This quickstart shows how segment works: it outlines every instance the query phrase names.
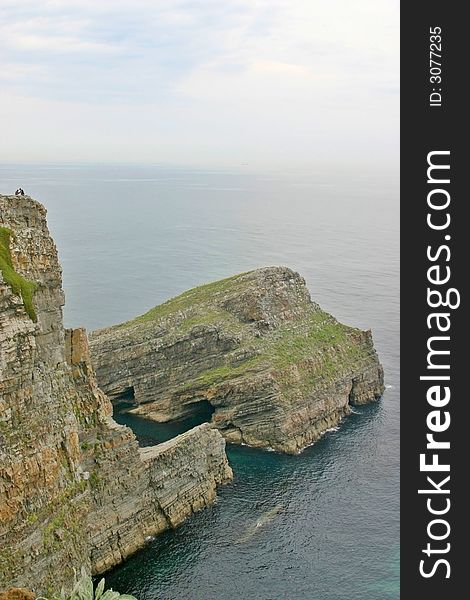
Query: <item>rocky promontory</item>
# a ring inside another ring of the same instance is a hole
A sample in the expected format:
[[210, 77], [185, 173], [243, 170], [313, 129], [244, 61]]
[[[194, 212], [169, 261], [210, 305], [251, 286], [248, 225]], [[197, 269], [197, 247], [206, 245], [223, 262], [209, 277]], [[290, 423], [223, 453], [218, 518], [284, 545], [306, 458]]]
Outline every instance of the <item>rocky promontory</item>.
[[[351, 405], [377, 400], [383, 390], [383, 373], [369, 333], [343, 325], [312, 302], [303, 277], [285, 267], [264, 268], [192, 289], [133, 320], [92, 333], [90, 349], [84, 329], [64, 329], [61, 312], [64, 301], [57, 250], [47, 228], [45, 207], [27, 196], [0, 196], [0, 590], [11, 586], [31, 589], [38, 596], [52, 597], [72, 583], [74, 570], [99, 574], [121, 562], [146, 543], [147, 538], [177, 525], [193, 513], [215, 501], [217, 485], [230, 481], [232, 474], [225, 452], [225, 441], [295, 453], [314, 441], [349, 413]], [[130, 410], [164, 423], [204, 412], [211, 420], [164, 443], [141, 449], [132, 431], [112, 420], [112, 402], [125, 404]]]
[[112, 404], [97, 386], [89, 355], [87, 337], [83, 329], [65, 330], [62, 321], [63, 292], [56, 248], [47, 228], [45, 207], [27, 196], [0, 196], [0, 590], [14, 586], [28, 588], [38, 596], [58, 597], [62, 585], [67, 590], [82, 567], [93, 573], [100, 573], [121, 562], [145, 543], [147, 537], [179, 524], [195, 511], [214, 502], [217, 484], [229, 481], [232, 475], [225, 453], [225, 441], [218, 431], [205, 424], [163, 444], [140, 449], [132, 431], [112, 420]]
[[384, 390], [383, 371], [374, 348], [371, 333], [343, 325], [312, 301], [303, 278], [288, 267], [268, 267], [242, 274], [190, 290], [128, 322], [93, 332], [90, 337], [91, 356], [100, 386], [114, 402], [125, 401], [131, 411], [161, 422], [172, 421], [204, 410], [211, 412], [211, 423], [231, 442], [295, 453], [313, 442], [350, 412], [350, 405], [366, 403], [378, 399]]

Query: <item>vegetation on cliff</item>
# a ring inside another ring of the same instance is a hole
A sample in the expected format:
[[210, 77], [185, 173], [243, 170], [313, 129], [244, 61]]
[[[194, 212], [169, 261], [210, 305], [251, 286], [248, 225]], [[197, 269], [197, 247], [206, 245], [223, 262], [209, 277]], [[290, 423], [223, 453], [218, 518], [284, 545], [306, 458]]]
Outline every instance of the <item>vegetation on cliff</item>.
[[[218, 298], [229, 292], [233, 293], [246, 291], [249, 287], [249, 280], [244, 279], [243, 275], [248, 275], [253, 272], [246, 272], [221, 280], [195, 287], [163, 303], [152, 308], [144, 314], [117, 326], [121, 328], [129, 327], [137, 324], [155, 321], [180, 314], [183, 318], [182, 326], [188, 329], [195, 325], [210, 322], [218, 316], [226, 320], [230, 315], [216, 306]], [[205, 308], [204, 313], [200, 314], [199, 308]]]
[[[297, 319], [279, 319], [277, 323], [268, 324], [261, 334], [246, 326], [251, 320], [255, 323], [258, 315], [243, 314], [241, 319], [230, 300], [239, 297], [247, 299], [246, 312], [253, 287], [253, 277], [258, 271], [251, 271], [196, 287], [153, 308], [144, 314], [117, 326], [117, 328], [127, 328], [142, 324], [151, 324], [172, 327], [172, 336], [183, 336], [198, 326], [212, 326], [238, 338], [236, 352], [225, 354], [222, 364], [197, 374], [195, 378], [188, 378], [183, 387], [184, 390], [210, 386], [252, 372], [268, 368], [276, 373], [279, 384], [291, 384], [289, 373], [291, 367], [309, 360], [309, 373], [311, 381], [327, 380], [336, 375], [338, 370], [344, 371], [370, 359], [371, 348], [355, 343], [354, 337], [361, 334], [360, 330], [344, 325], [310, 301], [306, 301]], [[331, 348], [340, 348], [341, 352], [332, 353]], [[312, 356], [317, 357], [313, 365]]]
[[4, 227], [0, 227], [0, 270], [2, 271], [4, 280], [11, 288], [14, 294], [21, 296], [26, 311], [30, 318], [35, 322], [37, 321], [36, 313], [33, 304], [33, 296], [38, 286], [33, 282], [28, 280], [14, 270], [10, 249], [10, 245], [12, 238], [14, 241], [14, 233], [9, 229]]
[[[137, 600], [134, 596], [126, 594], [121, 594], [111, 589], [105, 590], [105, 580], [103, 577], [94, 589], [92, 577], [87, 574], [86, 569], [82, 569], [79, 579], [76, 577], [75, 585], [70, 593], [62, 592], [59, 598], [53, 596], [50, 600]], [[48, 598], [40, 598], [37, 600], [49, 600]]]
[[369, 332], [342, 324], [312, 301], [304, 279], [297, 273], [286, 267], [266, 267], [194, 288], [125, 323], [91, 333], [91, 346], [99, 383], [112, 399], [131, 398], [133, 411], [160, 421], [170, 421], [193, 413], [202, 402], [208, 402], [213, 410], [211, 421], [229, 441], [291, 452], [296, 452], [312, 442], [349, 412], [349, 404], [360, 404], [378, 399], [383, 390], [383, 373]]
[[[131, 430], [113, 422], [109, 401], [97, 386], [89, 356], [87, 338], [84, 329], [64, 330], [61, 310], [64, 300], [57, 250], [47, 228], [45, 208], [28, 196], [0, 196], [0, 467], [0, 589], [26, 588], [35, 595], [58, 599], [62, 587], [70, 595], [75, 573], [84, 565], [88, 572], [98, 575], [114, 567], [146, 544], [146, 539], [182, 522], [196, 511], [215, 502], [217, 485], [230, 481], [232, 474], [225, 452], [225, 441], [219, 432], [207, 426], [201, 426], [169, 445], [148, 448], [143, 456]], [[117, 600], [117, 594], [104, 592], [99, 600]], [[23, 307], [23, 302], [33, 320], [37, 311], [38, 325], [33, 325]], [[35, 285], [42, 293], [32, 306]]]

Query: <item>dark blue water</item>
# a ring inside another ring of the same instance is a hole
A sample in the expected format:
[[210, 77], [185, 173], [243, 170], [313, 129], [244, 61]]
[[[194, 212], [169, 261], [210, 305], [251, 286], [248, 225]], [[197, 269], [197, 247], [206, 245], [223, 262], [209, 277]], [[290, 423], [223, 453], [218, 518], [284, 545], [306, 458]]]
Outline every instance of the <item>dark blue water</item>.
[[[132, 592], [142, 600], [269, 600], [273, 599], [379, 600], [398, 599], [399, 404], [398, 339], [399, 322], [398, 183], [392, 175], [338, 171], [274, 173], [204, 171], [130, 166], [6, 166], [0, 166], [0, 193], [12, 192], [19, 185], [46, 205], [63, 266], [66, 297], [65, 321], [68, 326], [83, 325], [90, 329], [123, 321], [190, 287], [259, 266], [280, 264], [292, 267], [304, 274], [314, 299], [343, 322], [371, 329], [385, 370], [388, 389], [380, 403], [359, 409], [336, 430], [296, 458], [231, 446], [228, 451], [235, 474], [234, 484], [221, 488], [217, 505], [201, 512], [177, 530], [163, 535], [107, 577], [109, 584], [123, 592]], [[141, 421], [132, 423], [148, 444], [166, 434]]]
[[131, 413], [125, 412], [120, 412], [115, 406], [114, 411], [114, 418], [119, 424], [130, 426], [135, 433], [141, 447], [158, 444], [173, 438], [205, 422], [209, 422], [212, 416], [213, 410], [208, 410], [202, 411], [185, 418], [178, 419], [168, 423], [159, 423]]

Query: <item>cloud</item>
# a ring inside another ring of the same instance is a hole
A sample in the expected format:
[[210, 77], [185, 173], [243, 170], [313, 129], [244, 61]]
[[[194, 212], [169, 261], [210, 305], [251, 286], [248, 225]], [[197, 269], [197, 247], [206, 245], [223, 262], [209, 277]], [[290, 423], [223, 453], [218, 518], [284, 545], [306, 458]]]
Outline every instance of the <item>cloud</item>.
[[298, 77], [307, 77], [311, 76], [311, 72], [309, 68], [303, 65], [293, 64], [278, 61], [262, 60], [254, 60], [249, 66], [250, 69], [258, 73], [264, 74], [263, 73], [284, 75]]
[[[8, 158], [110, 160], [147, 160], [162, 161], [247, 162], [317, 159], [359, 149], [366, 155], [385, 162], [396, 156], [398, 112], [398, 2], [390, 0], [251, 0], [97, 0], [3, 1], [0, 7], [0, 36], [4, 67], [0, 73], [0, 112], [7, 114]], [[55, 122], [61, 127], [51, 132]]]

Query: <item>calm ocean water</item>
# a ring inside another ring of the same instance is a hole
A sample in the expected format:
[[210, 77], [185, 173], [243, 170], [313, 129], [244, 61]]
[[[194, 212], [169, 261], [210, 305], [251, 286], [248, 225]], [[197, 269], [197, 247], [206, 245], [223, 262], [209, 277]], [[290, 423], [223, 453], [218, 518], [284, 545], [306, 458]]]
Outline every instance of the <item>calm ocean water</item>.
[[[231, 446], [228, 451], [235, 474], [234, 484], [221, 488], [217, 505], [199, 513], [177, 530], [163, 534], [106, 578], [116, 590], [133, 593], [141, 600], [396, 600], [399, 596], [399, 338], [398, 180], [373, 173], [349, 173], [332, 171], [275, 173], [188, 170], [146, 166], [69, 166], [5, 165], [0, 166], [0, 193], [11, 193], [19, 186], [46, 206], [50, 228], [58, 247], [64, 273], [66, 325], [96, 328], [123, 321], [193, 286], [263, 265], [287, 265], [304, 274], [313, 298], [344, 323], [371, 329], [386, 373], [387, 390], [379, 404], [358, 409], [336, 430], [325, 435], [321, 441], [296, 458]], [[145, 443], [162, 435], [146, 422], [135, 418], [131, 424]], [[268, 512], [271, 516], [261, 528], [255, 526]]]

